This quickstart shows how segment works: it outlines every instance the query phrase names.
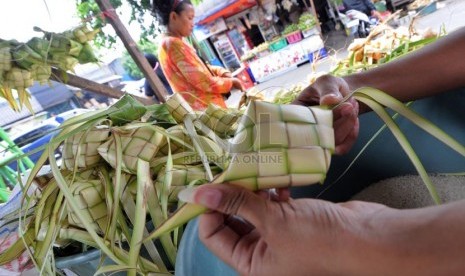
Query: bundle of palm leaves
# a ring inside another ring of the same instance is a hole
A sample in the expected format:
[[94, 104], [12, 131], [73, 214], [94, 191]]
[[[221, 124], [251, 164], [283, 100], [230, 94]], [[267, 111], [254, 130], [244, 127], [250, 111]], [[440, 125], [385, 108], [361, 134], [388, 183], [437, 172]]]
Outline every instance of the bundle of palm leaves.
[[[0, 97], [5, 98], [13, 110], [19, 111], [24, 105], [32, 112], [32, 108], [30, 104], [30, 95], [26, 90], [36, 81], [42, 84], [49, 82], [53, 67], [63, 71], [72, 71], [77, 64], [82, 64], [98, 61], [95, 55], [94, 51], [89, 43], [94, 39], [99, 30], [93, 30], [85, 25], [81, 25], [71, 30], [60, 33], [56, 33], [48, 32], [36, 27], [35, 30], [44, 33], [43, 37], [35, 37], [24, 43], [20, 43], [14, 39], [8, 41], [0, 39]], [[15, 96], [16, 92], [19, 102], [17, 101]]]
[[[254, 190], [317, 183], [324, 180], [334, 146], [331, 111], [320, 108], [282, 106], [263, 102], [251, 102], [245, 112], [223, 110], [211, 105], [204, 113], [195, 113], [179, 94], [175, 94], [164, 104], [145, 107], [137, 102], [130, 96], [125, 96], [108, 109], [84, 114], [66, 121], [59, 134], [54, 137], [32, 171], [24, 190], [37, 188], [38, 192], [25, 199], [24, 208], [32, 211], [32, 216], [20, 218], [22, 222], [20, 231], [26, 239], [18, 241], [10, 250], [0, 255], [0, 266], [25, 250], [29, 251], [32, 259], [42, 273], [50, 274], [55, 272], [53, 248], [65, 246], [76, 242], [100, 249], [105, 257], [110, 259], [115, 265], [101, 267], [97, 273], [125, 270], [130, 274], [169, 273], [175, 262], [178, 243], [182, 233], [182, 225], [194, 215], [200, 213], [204, 209], [187, 205], [177, 200], [177, 194], [186, 187], [212, 182], [219, 183], [227, 181]], [[170, 229], [165, 233], [157, 236], [162, 247], [155, 247], [147, 225], [149, 221], [158, 229]], [[46, 161], [50, 161], [51, 171], [46, 181], [37, 182], [37, 173], [44, 165]], [[59, 146], [63, 146], [63, 158], [60, 166], [52, 153]], [[175, 219], [181, 206], [191, 211], [179, 221]], [[173, 219], [175, 227], [170, 226]]]
[[[65, 122], [59, 134], [54, 137], [37, 163], [24, 186], [24, 194], [35, 187], [38, 191], [24, 198], [21, 220], [20, 234], [24, 238], [0, 255], [0, 266], [27, 250], [39, 270], [46, 274], [55, 273], [53, 248], [76, 243], [99, 249], [104, 259], [110, 259], [113, 264], [100, 267], [96, 274], [126, 270], [129, 275], [168, 274], [173, 272], [177, 249], [185, 223], [207, 210], [203, 207], [178, 201], [177, 194], [184, 188], [207, 183], [221, 185], [225, 182], [252, 190], [268, 189], [322, 183], [328, 170], [334, 146], [334, 132], [332, 128], [332, 109], [327, 107], [309, 107], [275, 104], [259, 101], [251, 101], [244, 112], [230, 112], [212, 107], [201, 113], [194, 112], [178, 93], [161, 105], [143, 106], [130, 96], [125, 96], [107, 109], [80, 115]], [[377, 90], [364, 88], [351, 95], [369, 106], [385, 120], [409, 156], [427, 185], [434, 199], [440, 201], [421, 164], [405, 138], [384, 108], [388, 107], [408, 118], [464, 156], [465, 147], [393, 98]], [[43, 168], [46, 161], [50, 162], [51, 172], [45, 177], [37, 178], [37, 173]], [[52, 153], [59, 146], [63, 146], [63, 159], [60, 166]]]

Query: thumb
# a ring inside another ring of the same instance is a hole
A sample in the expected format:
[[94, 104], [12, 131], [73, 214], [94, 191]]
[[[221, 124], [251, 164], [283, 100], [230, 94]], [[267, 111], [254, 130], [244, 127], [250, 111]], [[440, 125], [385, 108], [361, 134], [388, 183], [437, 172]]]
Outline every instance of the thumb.
[[327, 94], [322, 96], [320, 100], [320, 105], [326, 105], [330, 106], [338, 104], [343, 100], [343, 95], [342, 97], [341, 93], [329, 93]]
[[226, 184], [215, 184], [213, 185], [204, 185], [189, 191], [187, 189], [180, 193], [180, 198], [186, 201], [202, 205], [212, 210], [229, 215], [237, 215], [247, 220], [258, 228], [263, 220], [266, 216], [270, 203], [264, 199], [252, 192], [243, 188], [237, 186]]

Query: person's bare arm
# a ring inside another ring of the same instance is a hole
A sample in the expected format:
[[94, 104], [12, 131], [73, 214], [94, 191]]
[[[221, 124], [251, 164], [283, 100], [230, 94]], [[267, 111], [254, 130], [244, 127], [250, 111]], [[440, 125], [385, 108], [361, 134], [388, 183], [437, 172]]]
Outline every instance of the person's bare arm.
[[354, 267], [355, 271], [362, 271], [366, 265], [374, 271], [379, 267], [378, 275], [465, 275], [465, 265], [463, 258], [465, 247], [465, 217], [462, 210], [465, 206], [465, 199], [457, 202], [431, 207], [407, 210], [383, 209], [377, 214], [373, 214], [366, 218], [364, 227], [368, 238], [363, 256], [364, 263], [357, 262], [362, 268]]
[[191, 192], [187, 201], [207, 206], [211, 211], [201, 216], [199, 224], [199, 234], [202, 241], [210, 250], [242, 275], [442, 275], [464, 275], [465, 267], [463, 256], [465, 249], [465, 217], [462, 212], [465, 207], [465, 200], [439, 206], [406, 210], [398, 210], [374, 203], [355, 201], [337, 204], [315, 199], [293, 199], [273, 201], [233, 185], [204, 185]]
[[349, 85], [351, 91], [363, 86], [375, 87], [389, 94], [402, 101], [407, 101], [427, 97], [442, 92], [461, 87], [465, 87], [465, 28], [462, 28], [440, 39], [436, 42], [395, 61], [361, 73], [348, 76], [343, 78]]
[[[311, 85], [304, 89], [293, 103], [306, 106], [317, 105], [335, 105], [341, 102], [343, 98], [360, 87], [374, 87], [389, 94], [402, 101], [409, 101], [430, 96], [456, 88], [465, 87], [465, 65], [463, 61], [465, 54], [465, 28], [461, 28], [436, 42], [399, 59], [373, 69], [341, 78], [328, 75], [321, 76]], [[337, 108], [333, 110], [336, 145], [336, 154], [342, 154], [347, 153], [355, 142], [359, 129], [358, 114], [368, 110], [364, 105], [360, 105], [351, 97], [348, 102], [342, 104]]]

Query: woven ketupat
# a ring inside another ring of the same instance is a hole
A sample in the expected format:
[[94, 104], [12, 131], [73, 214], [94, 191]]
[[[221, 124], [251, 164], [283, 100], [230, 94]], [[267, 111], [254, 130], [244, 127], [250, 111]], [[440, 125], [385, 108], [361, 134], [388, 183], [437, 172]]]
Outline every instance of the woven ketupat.
[[224, 138], [233, 135], [237, 127], [237, 122], [242, 114], [236, 111], [229, 111], [214, 105], [210, 104], [205, 111], [200, 117], [200, 121], [206, 125], [209, 128], [215, 132], [218, 136]]
[[0, 42], [0, 82], [2, 79], [3, 73], [9, 71], [12, 67], [12, 58], [10, 50], [10, 47], [3, 45]]
[[29, 71], [15, 67], [12, 68], [12, 69], [8, 71], [5, 75], [5, 84], [7, 84], [10, 88], [19, 90], [23, 91], [27, 88], [33, 85], [33, 80]]
[[31, 78], [37, 81], [42, 85], [46, 84], [48, 82], [52, 72], [51, 67], [50, 65], [46, 64], [33, 64], [30, 70], [31, 74]]
[[[169, 202], [174, 203], [178, 202], [177, 194], [187, 186], [192, 184], [196, 185], [201, 184], [208, 182], [208, 178], [205, 169], [202, 165], [174, 165], [171, 171], [171, 181], [169, 189]], [[166, 170], [164, 167], [158, 174], [157, 177], [156, 185], [161, 185], [165, 182]], [[221, 172], [221, 169], [213, 165], [211, 168], [213, 174], [215, 175]]]
[[[108, 208], [105, 201], [105, 185], [101, 179], [92, 179], [92, 175], [87, 175], [93, 171], [87, 171], [80, 175], [84, 178], [78, 177], [77, 181], [73, 182], [69, 187], [72, 194], [79, 204], [79, 208], [83, 213], [87, 220], [91, 222], [95, 230], [103, 234], [106, 229], [108, 221]], [[75, 213], [72, 212], [72, 208], [69, 208], [68, 220], [70, 224], [78, 227], [85, 228], [84, 225]]]
[[107, 142], [101, 145], [98, 149], [99, 154], [114, 168], [117, 168], [116, 151], [117, 147], [116, 142], [116, 134], [121, 138], [122, 162], [121, 166], [123, 171], [134, 174], [137, 174], [137, 160], [140, 159], [149, 162], [153, 159], [159, 150], [161, 145], [163, 145], [166, 137], [155, 128], [157, 127], [149, 126], [140, 126], [142, 127], [126, 129], [123, 127], [118, 128], [114, 127], [112, 130], [112, 136]]
[[63, 167], [72, 170], [77, 162], [77, 168], [86, 168], [99, 162], [102, 158], [98, 152], [98, 147], [102, 144], [109, 138], [110, 128], [104, 124], [93, 128], [87, 132], [80, 132], [66, 139], [63, 146]]
[[179, 142], [174, 139], [170, 139], [170, 144], [166, 139], [165, 141], [160, 147], [159, 154], [158, 152], [157, 156], [167, 156], [169, 151], [171, 150], [171, 154], [175, 154], [181, 152], [183, 152], [187, 150], [183, 143], [186, 144], [192, 145], [192, 142], [190, 138], [184, 130], [183, 126], [179, 125], [174, 125], [176, 126], [171, 127], [165, 131], [172, 137], [176, 137], [178, 140], [184, 142], [182, 143]]
[[250, 103], [246, 112], [239, 123], [238, 129], [232, 143], [231, 160], [220, 182], [227, 182], [255, 189], [261, 189], [305, 185], [324, 181], [330, 164], [331, 154], [334, 150], [334, 132], [332, 126], [332, 111], [314, 107], [307, 107], [291, 105], [279, 105], [256, 101]]
[[165, 103], [171, 115], [178, 123], [182, 123], [187, 115], [194, 116], [195, 112], [183, 97], [178, 93], [175, 93], [167, 99]]
[[[229, 161], [223, 173], [219, 174], [211, 183], [216, 184], [226, 183], [243, 186], [247, 189], [252, 190], [308, 185], [324, 181], [330, 165], [331, 155], [335, 148], [334, 134], [332, 126], [332, 110], [315, 107], [308, 107], [292, 105], [279, 105], [257, 101], [253, 101], [248, 106], [247, 110], [238, 123], [238, 128], [232, 141], [229, 156]], [[184, 205], [149, 236], [150, 239], [156, 238], [174, 229], [207, 210], [204, 206], [188, 203]]]
[[87, 25], [82, 25], [67, 33], [64, 33], [71, 38], [71, 37], [75, 39], [77, 41], [81, 43], [86, 43], [86, 42], [94, 40], [96, 34], [101, 30], [97, 29], [95, 30], [89, 29]]

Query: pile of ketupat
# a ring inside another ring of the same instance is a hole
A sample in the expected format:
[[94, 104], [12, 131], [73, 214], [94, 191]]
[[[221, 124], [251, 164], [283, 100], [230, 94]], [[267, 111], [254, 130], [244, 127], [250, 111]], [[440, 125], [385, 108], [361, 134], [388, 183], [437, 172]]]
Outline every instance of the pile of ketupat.
[[[20, 221], [19, 232], [22, 238], [0, 255], [0, 265], [4, 265], [26, 250], [41, 274], [50, 275], [56, 273], [54, 249], [77, 245], [99, 249], [102, 254], [102, 264], [95, 274], [125, 271], [130, 275], [167, 274], [173, 273], [177, 249], [186, 222], [205, 211], [203, 207], [178, 201], [177, 195], [183, 188], [208, 183], [221, 185], [225, 182], [254, 190], [323, 183], [329, 167], [334, 145], [331, 107], [310, 107], [282, 105], [255, 100], [248, 103], [245, 111], [221, 109], [211, 104], [204, 112], [195, 113], [179, 94], [175, 94], [164, 104], [143, 106], [130, 96], [125, 96], [109, 108], [80, 115], [63, 123], [60, 133], [53, 138], [23, 185], [24, 203], [19, 217], [11, 218]], [[366, 104], [384, 120], [404, 148], [427, 185], [435, 201], [440, 201], [425, 171], [407, 140], [385, 109], [387, 107], [411, 120], [464, 156], [465, 147], [390, 96], [374, 89], [362, 88], [351, 95]], [[63, 158], [60, 166], [55, 158], [54, 150], [63, 146]], [[51, 170], [44, 174], [39, 173], [49, 161]], [[103, 259], [110, 260], [113, 265], [103, 265]]]
[[[20, 111], [22, 106], [26, 106], [32, 114], [33, 110], [30, 104], [30, 95], [26, 90], [36, 81], [42, 84], [49, 82], [53, 67], [63, 71], [72, 71], [77, 64], [84, 64], [98, 61], [90, 44], [99, 30], [93, 30], [85, 24], [61, 33], [56, 33], [48, 32], [36, 27], [34, 30], [44, 33], [43, 37], [34, 37], [25, 43], [21, 43], [15, 40], [6, 40], [0, 39], [0, 97], [5, 98], [13, 110]], [[17, 102], [14, 91], [16, 91], [19, 99], [19, 103]]]
[[445, 34], [444, 30], [439, 34], [434, 33], [429, 29], [422, 32], [421, 33], [412, 28], [400, 27], [395, 29], [390, 26], [385, 24], [381, 24], [371, 31], [367, 38], [355, 39], [348, 47], [349, 54], [347, 58], [339, 62], [337, 66], [333, 69], [332, 74], [340, 76], [347, 75], [372, 68], [388, 62], [416, 50], [433, 42]]
[[[259, 101], [251, 101], [243, 113], [233, 110], [224, 110], [212, 105], [202, 113], [195, 113], [179, 94], [174, 94], [164, 105], [142, 106], [130, 96], [125, 96], [107, 109], [80, 115], [65, 122], [60, 132], [51, 142], [24, 184], [24, 194], [32, 195], [24, 198], [20, 229], [21, 239], [0, 256], [0, 266], [27, 250], [41, 274], [55, 274], [53, 248], [76, 244], [100, 249], [104, 259], [109, 259], [113, 264], [99, 267], [96, 274], [126, 271], [129, 275], [166, 274], [173, 273], [177, 249], [185, 223], [205, 211], [203, 207], [178, 201], [177, 194], [186, 187], [208, 183], [221, 185], [225, 182], [255, 190], [322, 183], [328, 170], [334, 146], [334, 133], [332, 127], [332, 112], [330, 108], [281, 105]], [[353, 96], [368, 105], [383, 118], [396, 136], [427, 184], [434, 199], [438, 202], [437, 194], [411, 147], [384, 108], [389, 107], [412, 121], [465, 156], [465, 147], [388, 95], [374, 89], [364, 88], [354, 92]], [[63, 144], [63, 161], [60, 167], [52, 152]], [[48, 159], [51, 171], [44, 175], [37, 175]]]
[[[374, 68], [382, 64], [387, 63], [407, 54], [419, 49], [435, 41], [446, 33], [444, 30], [439, 34], [435, 34], [429, 29], [422, 32], [401, 27], [395, 29], [383, 23], [374, 29], [367, 38], [356, 39], [349, 45], [347, 58], [339, 61], [329, 73], [336, 76], [344, 76]], [[317, 64], [313, 62], [312, 67], [313, 72], [309, 77], [307, 82], [295, 84], [290, 87], [283, 88], [276, 92], [271, 102], [281, 104], [288, 104], [295, 100], [305, 87], [311, 84], [320, 76], [325, 73], [316, 71]], [[255, 96], [261, 92], [254, 92]]]
[[[104, 257], [111, 259], [114, 265], [101, 267], [96, 274], [125, 270], [129, 275], [155, 273], [169, 274], [174, 266], [178, 243], [182, 233], [182, 225], [205, 210], [199, 206], [185, 205], [177, 200], [177, 193], [186, 187], [210, 182], [217, 183], [227, 182], [253, 190], [322, 183], [328, 170], [334, 145], [331, 110], [318, 107], [296, 107], [256, 101], [250, 103], [244, 113], [233, 110], [224, 110], [212, 105], [203, 113], [195, 113], [179, 94], [175, 94], [164, 105], [142, 106], [130, 96], [125, 96], [108, 109], [84, 114], [66, 121], [62, 126], [60, 133], [53, 138], [24, 185], [24, 194], [32, 189], [36, 192], [24, 199], [20, 229], [23, 239], [16, 242], [10, 249], [0, 255], [0, 266], [27, 250], [40, 272], [49, 275], [55, 272], [53, 248], [77, 243], [100, 249]], [[63, 145], [63, 159], [60, 167], [52, 152]], [[41, 176], [36, 175], [48, 159], [51, 172]], [[159, 238], [161, 247], [154, 246], [153, 234]], [[150, 223], [159, 231], [150, 235]]]

